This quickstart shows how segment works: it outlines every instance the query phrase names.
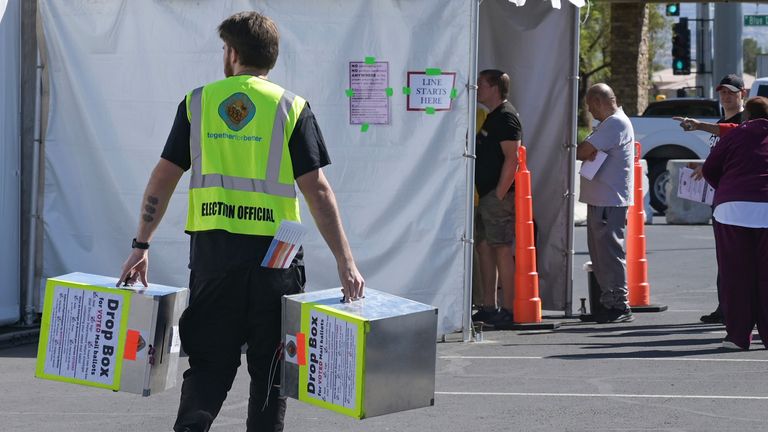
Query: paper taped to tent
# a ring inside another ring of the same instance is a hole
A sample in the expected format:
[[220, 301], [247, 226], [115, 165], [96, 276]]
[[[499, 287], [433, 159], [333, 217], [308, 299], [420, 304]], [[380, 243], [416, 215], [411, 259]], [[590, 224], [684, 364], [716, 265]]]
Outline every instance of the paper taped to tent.
[[[21, 191], [43, 205], [34, 211], [38, 228], [21, 250], [32, 250], [26, 279], [36, 288], [29, 295], [39, 313], [45, 277], [76, 271], [98, 274], [116, 274], [132, 239], [144, 187], [166, 141], [178, 104], [189, 90], [222, 77], [222, 43], [215, 29], [222, 19], [240, 10], [257, 9], [277, 22], [281, 35], [280, 56], [268, 79], [308, 99], [321, 127], [333, 163], [323, 169], [335, 190], [346, 231], [359, 267], [370, 285], [439, 308], [438, 334], [469, 330], [473, 220], [474, 141], [475, 119], [475, 83], [478, 70], [497, 68], [511, 76], [510, 100], [520, 111], [533, 186], [534, 215], [538, 226], [538, 268], [543, 309], [570, 313], [574, 158], [578, 36], [578, 9], [569, 2], [486, 0], [407, 0], [347, 1], [330, 0], [218, 1], [37, 0], [41, 79], [39, 115], [41, 169], [37, 178], [40, 187]], [[187, 285], [188, 241], [184, 231], [188, 179], [184, 177], [153, 240], [151, 281], [173, 286]], [[334, 262], [302, 200], [303, 223], [312, 229], [305, 242], [308, 290], [328, 289], [339, 284]], [[365, 78], [373, 70], [376, 80]]]

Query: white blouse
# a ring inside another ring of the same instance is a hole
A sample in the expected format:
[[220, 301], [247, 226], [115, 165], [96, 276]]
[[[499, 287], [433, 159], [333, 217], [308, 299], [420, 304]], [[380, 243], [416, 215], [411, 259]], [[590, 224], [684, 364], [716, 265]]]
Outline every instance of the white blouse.
[[750, 228], [768, 228], [768, 202], [756, 202], [734, 201], [720, 204], [715, 208], [713, 215], [714, 219], [719, 223]]

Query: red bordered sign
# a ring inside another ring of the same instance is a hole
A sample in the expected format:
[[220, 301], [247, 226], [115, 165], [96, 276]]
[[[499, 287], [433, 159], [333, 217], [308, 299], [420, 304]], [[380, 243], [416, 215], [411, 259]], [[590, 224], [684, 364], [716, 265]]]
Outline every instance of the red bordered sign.
[[427, 73], [427, 71], [408, 71], [407, 77], [409, 92], [407, 95], [407, 111], [450, 111], [452, 108], [452, 93], [455, 86], [456, 72], [440, 72], [439, 74]]

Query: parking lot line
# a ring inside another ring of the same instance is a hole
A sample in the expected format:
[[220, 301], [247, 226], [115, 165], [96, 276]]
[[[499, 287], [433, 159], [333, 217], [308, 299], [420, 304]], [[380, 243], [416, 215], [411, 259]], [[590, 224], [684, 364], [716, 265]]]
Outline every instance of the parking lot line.
[[[716, 358], [705, 358], [655, 357], [623, 357], [619, 358], [613, 357], [600, 359], [602, 360], [625, 361], [671, 361], [716, 362], [750, 362], [767, 363], [768, 359], [738, 359], [730, 358], [726, 359]], [[460, 360], [464, 359], [471, 360], [563, 360], [562, 358], [556, 357], [532, 356], [440, 356], [439, 359], [452, 360]]]
[[717, 395], [651, 395], [629, 394], [610, 394], [588, 393], [550, 393], [496, 392], [435, 392], [436, 395], [453, 396], [495, 396], [528, 397], [534, 396], [543, 397], [572, 397], [595, 398], [624, 398], [647, 399], [704, 399], [727, 400], [768, 400], [768, 396], [739, 396]]

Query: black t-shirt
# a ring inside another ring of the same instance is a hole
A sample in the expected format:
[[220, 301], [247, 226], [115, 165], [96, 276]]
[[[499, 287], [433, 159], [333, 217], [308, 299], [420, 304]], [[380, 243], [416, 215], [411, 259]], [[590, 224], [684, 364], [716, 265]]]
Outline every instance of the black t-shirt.
[[508, 140], [513, 141], [522, 140], [522, 127], [518, 112], [511, 103], [505, 101], [487, 116], [482, 128], [476, 137], [475, 185], [481, 197], [494, 190], [498, 183], [505, 158], [500, 143]]
[[[729, 123], [740, 124], [743, 120], [743, 111], [742, 111], [729, 118], [721, 117], [717, 122], [718, 124], [723, 123]], [[720, 137], [714, 134], [710, 136], [709, 142], [710, 148], [715, 146], [719, 141]]]
[[[272, 236], [260, 236], [235, 234], [222, 230], [207, 231], [190, 233], [190, 259], [189, 268], [196, 271], [210, 272], [215, 271], [225, 271], [261, 262], [272, 240]], [[330, 159], [319, 127], [308, 103], [300, 114], [288, 144], [292, 162], [294, 178], [330, 164]], [[163, 151], [161, 157], [186, 171], [191, 167], [190, 144], [190, 124], [187, 116], [185, 100], [182, 100], [178, 108], [174, 123]], [[300, 249], [296, 259], [300, 264], [304, 253]]]

